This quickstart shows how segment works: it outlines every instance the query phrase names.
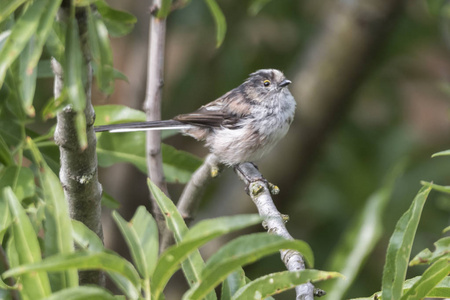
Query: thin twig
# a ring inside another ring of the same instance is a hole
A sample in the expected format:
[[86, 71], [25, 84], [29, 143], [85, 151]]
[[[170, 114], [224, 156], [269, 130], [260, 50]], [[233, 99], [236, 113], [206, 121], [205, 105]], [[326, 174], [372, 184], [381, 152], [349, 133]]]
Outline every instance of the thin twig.
[[[202, 165], [194, 172], [182, 193], [177, 204], [178, 211], [180, 212], [187, 225], [195, 218], [198, 208], [201, 199], [205, 189], [214, 177], [212, 176], [220, 173], [218, 161], [215, 155], [209, 154], [205, 159]], [[167, 230], [162, 237], [161, 248], [163, 250], [174, 243], [173, 233]], [[216, 172], [216, 174], [211, 173]]]
[[[246, 186], [250, 196], [257, 207], [259, 213], [265, 220], [263, 224], [264, 228], [269, 232], [283, 237], [292, 241], [293, 238], [287, 230], [285, 224], [287, 217], [279, 212], [273, 202], [267, 181], [262, 176], [253, 164], [249, 163], [243, 163], [235, 167], [235, 171]], [[305, 270], [305, 265], [303, 257], [298, 251], [291, 250], [280, 250], [282, 260], [289, 271]], [[315, 291], [313, 286], [310, 282], [296, 287], [297, 300], [313, 300]]]
[[[152, 6], [152, 13], [150, 18], [149, 41], [149, 46], [147, 75], [146, 96], [144, 106], [147, 121], [161, 120], [161, 105], [163, 81], [166, 22], [166, 18], [156, 18], [156, 12], [161, 6], [162, 0], [154, 0]], [[147, 168], [149, 178], [169, 197], [167, 186], [164, 178], [161, 148], [161, 140], [160, 131], [148, 131], [146, 137]], [[152, 206], [153, 214], [157, 222], [160, 233], [164, 233], [166, 229], [164, 217], [159, 209], [155, 200], [150, 195]]]

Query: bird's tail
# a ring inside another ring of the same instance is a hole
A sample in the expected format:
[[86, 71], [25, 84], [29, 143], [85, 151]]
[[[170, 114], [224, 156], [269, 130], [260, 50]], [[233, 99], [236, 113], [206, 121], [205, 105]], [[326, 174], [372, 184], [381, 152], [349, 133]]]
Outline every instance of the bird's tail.
[[127, 123], [117, 124], [105, 125], [94, 127], [94, 132], [102, 132], [106, 131], [111, 132], [128, 132], [139, 131], [158, 130], [181, 129], [188, 129], [194, 126], [187, 124], [174, 120], [164, 120], [162, 121], [153, 121], [141, 122]]

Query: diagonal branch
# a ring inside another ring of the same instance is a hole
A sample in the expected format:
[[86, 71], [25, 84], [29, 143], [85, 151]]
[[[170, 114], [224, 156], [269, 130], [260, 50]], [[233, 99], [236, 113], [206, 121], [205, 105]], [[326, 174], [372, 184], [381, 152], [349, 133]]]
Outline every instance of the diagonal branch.
[[[193, 173], [191, 178], [185, 187], [177, 203], [177, 208], [187, 225], [195, 218], [199, 205], [201, 199], [205, 189], [216, 175], [220, 172], [217, 157], [210, 153], [205, 159], [202, 165]], [[162, 235], [161, 249], [163, 250], [174, 243], [173, 232], [167, 231]], [[213, 174], [214, 171], [217, 174]]]
[[[287, 230], [285, 224], [287, 217], [286, 215], [282, 215], [277, 209], [272, 199], [269, 185], [262, 175], [252, 163], [242, 163], [235, 167], [235, 171], [240, 178], [245, 184], [250, 196], [257, 207], [259, 213], [265, 220], [263, 223], [264, 228], [269, 232], [283, 237], [292, 240], [293, 238]], [[289, 271], [305, 270], [305, 264], [302, 256], [299, 252], [292, 250], [280, 250], [281, 258]], [[310, 283], [296, 286], [296, 300], [313, 300], [315, 294], [317, 295], [321, 295], [323, 291], [315, 291], [314, 286]]]
[[[149, 35], [149, 48], [147, 72], [147, 79], [146, 96], [144, 106], [147, 121], [161, 120], [161, 105], [163, 81], [164, 67], [165, 36], [166, 30], [166, 18], [157, 18], [156, 13], [161, 6], [162, 0], [154, 0], [151, 12]], [[169, 197], [167, 186], [164, 178], [161, 149], [161, 140], [160, 131], [148, 131], [146, 137], [147, 168], [149, 178]], [[159, 231], [161, 233], [165, 232], [166, 228], [164, 217], [159, 209], [155, 200], [150, 195], [153, 214], [157, 222]]]

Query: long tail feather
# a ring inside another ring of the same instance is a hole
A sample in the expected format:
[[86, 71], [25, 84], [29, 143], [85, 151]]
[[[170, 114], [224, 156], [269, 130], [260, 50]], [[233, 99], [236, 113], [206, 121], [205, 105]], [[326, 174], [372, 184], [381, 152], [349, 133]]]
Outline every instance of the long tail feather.
[[194, 126], [187, 124], [174, 120], [165, 120], [163, 121], [155, 121], [141, 122], [127, 123], [117, 124], [105, 125], [94, 127], [94, 132], [102, 132], [106, 131], [111, 132], [128, 132], [139, 131], [158, 130], [181, 129], [186, 129], [191, 128]]

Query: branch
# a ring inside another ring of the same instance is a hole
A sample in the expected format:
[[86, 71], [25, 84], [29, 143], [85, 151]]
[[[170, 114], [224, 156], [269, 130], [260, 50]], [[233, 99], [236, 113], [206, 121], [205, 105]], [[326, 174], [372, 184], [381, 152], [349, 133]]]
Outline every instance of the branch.
[[[263, 223], [264, 228], [270, 233], [278, 235], [287, 239], [292, 240], [293, 238], [286, 229], [285, 224], [288, 217], [279, 212], [273, 202], [269, 188], [270, 184], [263, 178], [261, 174], [252, 163], [242, 163], [235, 167], [235, 171], [240, 178], [245, 184], [250, 196], [257, 207], [259, 213], [265, 220]], [[302, 256], [298, 251], [290, 250], [280, 250], [282, 260], [289, 271], [305, 270], [305, 264]], [[313, 300], [315, 294], [317, 295], [322, 294], [322, 291], [315, 291], [314, 286], [310, 283], [296, 286], [296, 300]]]
[[[161, 6], [162, 0], [154, 0], [150, 21], [149, 38], [149, 52], [148, 57], [146, 95], [144, 106], [147, 121], [161, 120], [161, 105], [163, 81], [166, 22], [166, 18], [156, 18], [156, 12]], [[161, 149], [161, 140], [160, 131], [147, 131], [146, 140], [147, 165], [148, 177], [169, 197], [167, 186], [164, 178]], [[155, 200], [150, 195], [153, 214], [157, 222], [159, 231], [162, 235], [166, 229], [166, 225], [164, 217], [159, 209]]]
[[[219, 169], [218, 160], [215, 155], [209, 154], [205, 159], [202, 165], [192, 174], [191, 178], [185, 187], [177, 203], [177, 208], [187, 225], [195, 218], [199, 205], [201, 199], [205, 189], [213, 179], [217, 176], [220, 171]], [[162, 236], [161, 249], [163, 250], [174, 243], [173, 232], [166, 230]]]
[[[54, 138], [56, 143], [59, 147], [60, 153], [61, 168], [59, 177], [69, 206], [70, 217], [83, 223], [103, 240], [103, 234], [101, 220], [101, 201], [102, 189], [101, 185], [98, 181], [97, 158], [96, 153], [96, 137], [93, 128], [95, 115], [91, 100], [92, 68], [88, 51], [86, 36], [87, 31], [86, 18], [83, 13], [77, 14], [77, 18], [80, 30], [80, 35], [83, 52], [84, 60], [86, 64], [86, 81], [85, 85], [86, 107], [84, 111], [86, 120], [87, 148], [82, 150], [79, 144], [75, 124], [76, 113], [70, 104], [57, 114], [57, 124]], [[57, 60], [52, 57], [52, 66], [55, 77], [54, 82], [54, 99], [60, 98], [64, 85], [63, 68]], [[80, 284], [95, 284], [104, 285], [104, 276], [101, 272], [95, 271], [89, 271], [87, 272], [80, 272], [79, 277]], [[65, 7], [58, 12], [58, 20], [64, 20], [68, 12], [69, 8]]]

